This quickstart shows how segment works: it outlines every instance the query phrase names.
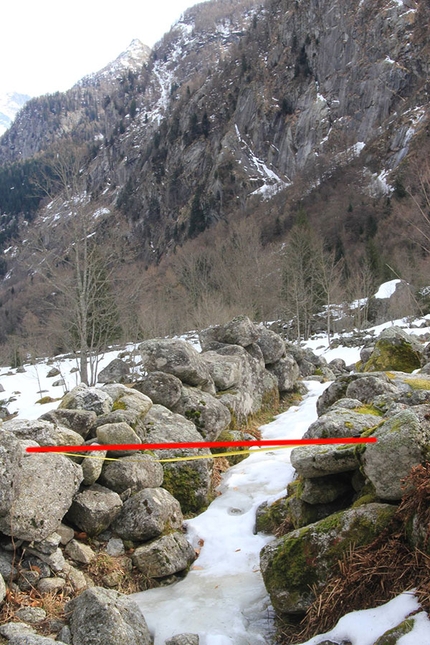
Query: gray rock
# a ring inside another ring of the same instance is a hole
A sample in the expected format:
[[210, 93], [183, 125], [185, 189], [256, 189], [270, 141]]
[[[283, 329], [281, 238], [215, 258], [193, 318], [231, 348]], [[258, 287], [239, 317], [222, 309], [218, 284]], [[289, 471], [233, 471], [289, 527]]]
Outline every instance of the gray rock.
[[65, 380], [63, 379], [58, 379], [52, 383], [52, 387], [60, 387], [65, 386]]
[[211, 382], [211, 378], [207, 366], [201, 359], [200, 354], [196, 351], [192, 345], [181, 339], [159, 339], [150, 340], [144, 341], [139, 347], [141, 354], [144, 369], [150, 372], [161, 371], [172, 374], [188, 385], [197, 386], [205, 385]]
[[405, 372], [410, 372], [420, 368], [423, 359], [424, 351], [423, 345], [413, 336], [407, 333], [402, 329], [396, 326], [386, 328], [382, 331], [376, 342], [374, 350], [369, 359], [363, 366], [363, 371], [368, 372], [394, 370]]
[[18, 441], [11, 433], [4, 431], [0, 435], [0, 530], [7, 535], [12, 535], [17, 539], [41, 541], [54, 532], [72, 503], [73, 498], [82, 480], [82, 468], [66, 457], [59, 454], [30, 454], [25, 451], [26, 446], [35, 443]]
[[39, 553], [47, 555], [53, 554], [57, 549], [61, 541], [61, 537], [59, 533], [55, 531], [50, 535], [46, 537], [43, 541], [33, 543], [32, 548]]
[[100, 479], [100, 483], [119, 494], [127, 490], [134, 493], [145, 488], [156, 488], [162, 486], [164, 474], [162, 465], [155, 460], [151, 455], [143, 454], [130, 455], [114, 461], [109, 461], [105, 462]]
[[68, 580], [72, 586], [75, 591], [80, 591], [88, 587], [87, 581], [83, 572], [76, 568], [71, 565], [67, 573]]
[[115, 384], [108, 384], [103, 386], [102, 391], [109, 394], [113, 401], [113, 410], [119, 410], [131, 413], [134, 415], [135, 421], [145, 416], [152, 406], [152, 402], [150, 398], [141, 392], [133, 388], [127, 387], [116, 382]]
[[278, 384], [279, 392], [287, 392], [292, 390], [299, 377], [300, 373], [298, 365], [293, 357], [288, 355], [266, 368], [276, 377]]
[[53, 445], [57, 446], [66, 445], [81, 445], [84, 441], [81, 435], [70, 429], [65, 426], [55, 425], [47, 421], [38, 419], [36, 420], [28, 420], [16, 418], [3, 423], [3, 430], [13, 433], [17, 439], [35, 441], [41, 446], [49, 446]]
[[122, 505], [121, 499], [117, 493], [98, 484], [93, 485], [81, 491], [76, 495], [67, 515], [67, 519], [91, 536], [97, 535], [103, 531], [108, 527], [121, 511]]
[[55, 577], [51, 578], [42, 578], [38, 583], [37, 587], [40, 592], [48, 594], [48, 593], [53, 594], [60, 592], [66, 584], [65, 578]]
[[0, 574], [4, 579], [9, 580], [13, 580], [17, 578], [18, 574], [18, 569], [14, 566], [16, 563], [16, 559], [13, 553], [1, 550], [0, 551]]
[[152, 639], [145, 620], [136, 603], [129, 598], [113, 590], [104, 589], [99, 587], [94, 587], [86, 590], [73, 600], [67, 604], [66, 609], [71, 611], [70, 628], [74, 645], [152, 645]]
[[350, 398], [354, 398], [358, 399], [364, 403], [372, 403], [376, 396], [380, 396], [382, 395], [394, 398], [399, 392], [395, 386], [391, 384], [385, 374], [379, 374], [376, 376], [366, 376], [355, 380], [348, 385], [346, 392], [346, 396]]
[[55, 367], [52, 367], [48, 372], [46, 376], [49, 378], [55, 377], [60, 375], [61, 373], [59, 369]]
[[25, 606], [27, 607], [22, 607], [15, 612], [16, 617], [24, 622], [31, 624], [37, 624], [45, 620], [46, 616], [46, 611], [39, 607], [35, 607]]
[[41, 636], [36, 634], [18, 634], [20, 635], [13, 636], [9, 642], [9, 645], [53, 645], [56, 641], [50, 638]]
[[334, 501], [351, 489], [351, 485], [345, 481], [336, 476], [325, 476], [325, 477], [309, 479], [305, 479], [302, 492], [300, 494], [300, 499], [309, 504], [315, 505], [318, 504], [328, 504]]
[[35, 630], [31, 626], [26, 623], [16, 622], [10, 622], [0, 626], [0, 635], [6, 638], [9, 642], [13, 637], [21, 635], [36, 634]]
[[83, 485], [90, 486], [98, 480], [102, 471], [104, 460], [107, 454], [107, 450], [101, 450], [99, 451], [89, 451], [85, 453], [85, 456], [81, 464], [83, 475]]
[[199, 645], [200, 640], [198, 634], [185, 633], [183, 634], [175, 635], [175, 636], [165, 641], [165, 645]]
[[257, 412], [261, 409], [263, 402], [279, 394], [277, 378], [267, 370], [265, 368], [262, 358], [252, 356], [246, 349], [237, 345], [222, 345], [216, 351], [222, 357], [227, 357], [234, 356], [240, 359], [240, 379], [234, 389], [218, 393], [217, 397], [230, 411], [236, 418], [238, 422], [245, 422], [249, 415]]
[[91, 431], [97, 417], [95, 412], [86, 410], [60, 409], [56, 409], [43, 414], [40, 419], [48, 421], [56, 425], [61, 425], [69, 428], [80, 434], [85, 439]]
[[341, 445], [339, 446], [333, 445], [305, 446], [294, 449], [291, 454], [291, 463], [300, 475], [306, 478], [320, 477], [326, 475], [356, 470], [359, 466], [354, 445]]
[[263, 548], [260, 555], [260, 566], [264, 582], [276, 612], [281, 614], [294, 615], [304, 614], [314, 599], [314, 593], [324, 586], [338, 560], [353, 547], [363, 546], [372, 542], [390, 522], [395, 512], [396, 508], [388, 504], [367, 504], [340, 512], [318, 522], [296, 530], [270, 543]]
[[59, 406], [60, 409], [80, 409], [94, 412], [98, 415], [105, 414], [111, 411], [113, 404], [112, 398], [104, 391], [101, 388], [89, 387], [82, 383], [64, 396]]
[[6, 590], [7, 592], [5, 581], [2, 575], [0, 573], [0, 603], [2, 603], [6, 596]]
[[259, 337], [259, 330], [247, 316], [238, 316], [226, 324], [213, 327], [203, 330], [199, 334], [199, 338], [201, 345], [203, 351], [210, 348], [211, 343], [215, 342], [242, 346], [246, 347], [253, 343], [257, 342]]
[[137, 493], [125, 501], [121, 511], [112, 524], [112, 529], [121, 539], [136, 541], [144, 541], [161, 535], [167, 528], [176, 529], [182, 526], [183, 518], [179, 502], [166, 490], [162, 488], [147, 488]]
[[202, 361], [204, 361], [215, 384], [216, 389], [220, 391], [224, 391], [234, 387], [239, 383], [241, 375], [240, 376], [241, 361], [238, 356], [221, 356], [217, 351], [206, 351], [201, 354]]
[[181, 396], [177, 403], [173, 406], [172, 411], [183, 415], [184, 417], [193, 422], [200, 434], [208, 441], [215, 441], [218, 437], [229, 425], [231, 421], [231, 414], [227, 407], [213, 396], [198, 389], [184, 386], [182, 389]]
[[[210, 499], [213, 459], [209, 458], [212, 454], [206, 449], [173, 449], [168, 450], [154, 450], [157, 459], [203, 455], [208, 456], [208, 459], [168, 463], [163, 464], [164, 477], [163, 486], [178, 499], [184, 513], [195, 513], [207, 506]], [[139, 431], [144, 443], [163, 443], [202, 442], [203, 439], [192, 422], [185, 419], [182, 415], [176, 414], [160, 405], [154, 405], [145, 418], [143, 426]]]
[[71, 631], [68, 625], [64, 625], [60, 631], [57, 638], [57, 641], [66, 645], [73, 645]]
[[153, 403], [162, 405], [170, 409], [180, 399], [182, 388], [182, 381], [174, 375], [159, 371], [150, 372], [139, 381], [134, 384], [133, 388], [149, 397]]
[[262, 351], [265, 365], [273, 364], [280, 360], [286, 354], [285, 341], [277, 334], [261, 325], [257, 327], [260, 336], [256, 342]]
[[359, 437], [365, 431], [378, 425], [381, 421], [381, 417], [376, 415], [356, 412], [346, 409], [336, 408], [323, 415], [309, 426], [308, 430], [304, 433], [303, 438], [330, 438]]
[[89, 564], [93, 561], [96, 556], [95, 552], [91, 548], [91, 547], [74, 539], [72, 539], [66, 546], [64, 551], [66, 555], [74, 561], [83, 564]]
[[124, 543], [121, 539], [117, 538], [111, 538], [108, 542], [106, 548], [106, 552], [110, 555], [114, 557], [118, 557], [119, 556], [124, 555], [125, 551]]
[[[48, 565], [49, 569], [55, 572], [59, 572], [63, 570], [66, 564], [63, 554], [62, 550], [59, 548], [51, 554], [44, 554], [37, 551], [29, 546], [25, 549], [28, 554], [32, 554], [36, 556], [38, 560]], [[49, 577], [50, 574], [46, 575], [46, 574], [42, 577]]]
[[116, 358], [109, 363], [98, 375], [97, 380], [98, 383], [123, 383], [129, 376], [130, 371], [129, 367], [126, 362], [125, 362], [119, 358]]
[[168, 576], [183, 571], [197, 558], [194, 549], [183, 534], [178, 532], [174, 532], [152, 541], [137, 548], [134, 552], [132, 556], [133, 565], [137, 567], [144, 575], [150, 578], [158, 578]]
[[[134, 430], [128, 423], [122, 422], [116, 423], [109, 423], [98, 427], [96, 431], [97, 440], [101, 445], [122, 444], [140, 444], [141, 440]], [[118, 457], [130, 455], [130, 451], [120, 450], [110, 450], [110, 455], [113, 457]]]
[[362, 457], [364, 472], [375, 488], [376, 495], [382, 499], [395, 501], [402, 498], [402, 479], [406, 477], [414, 466], [427, 460], [430, 443], [430, 430], [428, 424], [421, 424], [416, 414], [411, 410], [405, 410], [388, 419], [375, 431], [374, 435], [377, 439], [377, 443], [368, 445]]
[[56, 531], [60, 536], [60, 542], [64, 547], [74, 536], [74, 530], [70, 527], [62, 523], [57, 527]]

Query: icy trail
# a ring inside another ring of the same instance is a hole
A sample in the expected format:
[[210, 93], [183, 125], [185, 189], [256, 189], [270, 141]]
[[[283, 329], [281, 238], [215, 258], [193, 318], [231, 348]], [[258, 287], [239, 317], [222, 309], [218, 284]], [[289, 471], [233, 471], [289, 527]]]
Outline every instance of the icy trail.
[[[137, 602], [155, 638], [154, 645], [163, 645], [167, 637], [186, 632], [200, 634], [200, 645], [260, 645], [269, 641], [273, 624], [271, 618], [270, 603], [259, 569], [259, 555], [261, 548], [273, 538], [259, 534], [254, 536], [255, 510], [265, 500], [273, 501], [285, 494], [285, 485], [293, 479], [294, 471], [290, 462], [291, 448], [254, 454], [227, 471], [219, 488], [220, 494], [203, 514], [187, 522], [188, 538], [196, 547], [201, 539], [205, 543], [192, 569], [184, 580], [171, 586], [146, 591], [132, 596]], [[310, 423], [316, 419], [316, 400], [328, 384], [307, 382], [309, 392], [299, 407], [295, 406], [277, 417], [275, 421], [261, 428], [264, 439], [300, 439]]]

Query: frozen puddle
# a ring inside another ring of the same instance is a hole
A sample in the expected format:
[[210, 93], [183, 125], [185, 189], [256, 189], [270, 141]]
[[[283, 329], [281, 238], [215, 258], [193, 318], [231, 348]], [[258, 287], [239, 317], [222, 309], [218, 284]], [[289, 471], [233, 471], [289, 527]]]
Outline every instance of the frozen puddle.
[[[197, 633], [200, 637], [200, 645], [260, 645], [269, 641], [273, 626], [270, 609], [270, 603], [259, 569], [259, 555], [261, 548], [274, 538], [259, 534], [254, 536], [255, 510], [265, 500], [273, 501], [284, 495], [286, 484], [292, 480], [294, 471], [290, 463], [291, 448], [253, 454], [227, 472], [218, 490], [221, 494], [201, 515], [187, 522], [187, 537], [195, 547], [204, 542], [199, 556], [186, 578], [176, 584], [135, 594], [133, 598], [138, 604], [154, 637], [154, 645], [164, 645], [165, 640], [179, 633]], [[308, 382], [309, 393], [298, 407], [293, 407], [262, 428], [263, 439], [300, 439], [310, 423], [316, 419], [316, 400], [328, 384]]]

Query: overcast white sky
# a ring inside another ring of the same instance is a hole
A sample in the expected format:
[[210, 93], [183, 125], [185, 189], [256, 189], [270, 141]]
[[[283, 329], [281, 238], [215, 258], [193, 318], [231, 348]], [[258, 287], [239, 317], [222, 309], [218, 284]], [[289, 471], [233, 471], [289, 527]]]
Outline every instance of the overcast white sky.
[[0, 9], [1, 32], [0, 43], [0, 93], [15, 91], [35, 96], [68, 89], [82, 77], [98, 70], [114, 59], [127, 48], [134, 37], [152, 47], [179, 17], [186, 8], [197, 4], [199, 0], [84, 0], [63, 1], [55, 0], [4, 0]]

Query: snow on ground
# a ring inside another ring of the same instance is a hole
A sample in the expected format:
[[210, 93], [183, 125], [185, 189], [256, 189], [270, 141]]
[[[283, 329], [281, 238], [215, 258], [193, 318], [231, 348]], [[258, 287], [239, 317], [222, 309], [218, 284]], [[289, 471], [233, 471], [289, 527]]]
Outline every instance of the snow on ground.
[[[291, 448], [282, 450], [256, 451], [239, 464], [228, 470], [219, 488], [220, 494], [203, 514], [187, 522], [188, 538], [196, 547], [202, 539], [204, 544], [198, 559], [186, 578], [172, 586], [145, 591], [134, 596], [155, 638], [154, 645], [163, 645], [165, 640], [176, 634], [187, 632], [200, 634], [200, 645], [259, 645], [268, 641], [273, 630], [272, 611], [259, 569], [259, 555], [261, 548], [274, 538], [261, 534], [254, 534], [256, 508], [265, 500], [274, 501], [285, 494], [285, 487], [295, 476], [290, 461]], [[295, 406], [277, 417], [274, 422], [262, 427], [262, 436], [266, 439], [283, 438], [291, 439], [300, 438], [309, 425], [316, 419], [316, 400], [328, 384], [308, 382], [309, 393], [300, 406]]]
[[[274, 501], [285, 494], [285, 486], [295, 476], [290, 461], [291, 449], [255, 451], [246, 459], [226, 472], [219, 488], [220, 494], [203, 514], [187, 522], [188, 539], [196, 546], [204, 542], [198, 559], [185, 579], [173, 585], [133, 595], [155, 636], [155, 645], [163, 645], [166, 638], [182, 632], [199, 633], [201, 645], [260, 645], [272, 642], [274, 626], [272, 608], [259, 571], [259, 551], [272, 537], [260, 534], [254, 535], [255, 510], [264, 501]], [[60, 399], [64, 391], [77, 384], [76, 361], [69, 357], [58, 357], [52, 362], [42, 361], [26, 366], [23, 374], [7, 368], [0, 368], [0, 382], [5, 391], [0, 394], [0, 400], [15, 397], [16, 401], [8, 405], [10, 412], [17, 412], [19, 417], [32, 419], [57, 406], [58, 402], [42, 405], [35, 403], [42, 395]], [[418, 601], [412, 593], [405, 593], [376, 609], [354, 612], [343, 617], [331, 632], [311, 639], [305, 645], [316, 645], [330, 639], [336, 642], [348, 641], [355, 645], [371, 645], [383, 633], [396, 625], [412, 612], [419, 610]], [[308, 381], [309, 392], [300, 405], [292, 407], [261, 429], [265, 439], [300, 438], [316, 417], [316, 400], [327, 385]], [[306, 345], [329, 361], [338, 356], [350, 365], [359, 359], [360, 348], [338, 347], [330, 349], [325, 335], [308, 341]], [[424, 611], [414, 615], [414, 629], [399, 640], [399, 645], [430, 645], [430, 622]], [[409, 333], [424, 334], [429, 329], [416, 326], [426, 321], [427, 317], [410, 325], [406, 319], [390, 322], [373, 328], [375, 338], [384, 328], [394, 324], [405, 327]], [[111, 350], [100, 359], [100, 370], [118, 355], [118, 350]], [[57, 377], [47, 379], [47, 374], [54, 365], [62, 373]], [[53, 387], [53, 383], [62, 377], [66, 381], [64, 386]]]
[[[352, 612], [341, 618], [335, 628], [329, 632], [312, 638], [303, 645], [317, 645], [325, 642], [329, 639], [333, 639], [335, 643], [342, 643], [349, 642], [353, 645], [373, 645], [377, 639], [387, 631], [395, 627], [413, 612], [419, 610], [420, 606], [414, 594], [406, 592], [398, 596], [389, 602], [377, 608]], [[430, 645], [430, 622], [425, 612], [420, 612], [414, 616], [414, 627], [410, 632], [400, 638], [397, 645]]]

